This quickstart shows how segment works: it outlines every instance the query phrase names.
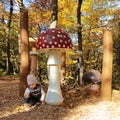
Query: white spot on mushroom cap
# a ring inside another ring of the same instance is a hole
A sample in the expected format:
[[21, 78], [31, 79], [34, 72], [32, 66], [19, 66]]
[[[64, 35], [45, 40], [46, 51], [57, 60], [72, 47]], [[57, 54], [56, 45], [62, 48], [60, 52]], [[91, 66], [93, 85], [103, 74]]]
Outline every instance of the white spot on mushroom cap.
[[47, 41], [45, 38], [44, 42], [46, 43]]
[[52, 30], [52, 32], [55, 32], [55, 30]]
[[52, 48], [55, 48], [54, 44], [53, 46], [52, 44]]
[[61, 33], [59, 30], [58, 33]]
[[52, 44], [52, 41], [50, 41], [49, 44]]
[[60, 42], [61, 43], [64, 41], [61, 39]]
[[45, 47], [45, 44], [42, 44], [43, 47]]
[[65, 41], [65, 44], [67, 44], [67, 41]]
[[40, 45], [41, 45], [41, 42], [37, 43]]
[[62, 35], [61, 34], [57, 34], [58, 37], [62, 37]]
[[48, 48], [49, 48], [49, 45], [45, 46]]
[[52, 36], [53, 39], [55, 39], [55, 36]]
[[53, 43], [56, 45], [59, 43], [55, 42]]
[[65, 38], [66, 38], [66, 35], [62, 36]]
[[63, 47], [65, 48], [66, 47], [63, 43]]
[[61, 44], [58, 44], [58, 47], [61, 47]]

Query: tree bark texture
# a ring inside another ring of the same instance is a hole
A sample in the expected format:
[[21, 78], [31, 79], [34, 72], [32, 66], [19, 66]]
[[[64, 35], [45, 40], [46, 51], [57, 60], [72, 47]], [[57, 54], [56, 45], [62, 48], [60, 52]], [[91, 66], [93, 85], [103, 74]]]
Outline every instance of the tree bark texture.
[[82, 48], [82, 32], [81, 19], [81, 12], [82, 0], [78, 0], [78, 5], [77, 12], [77, 16], [78, 30], [78, 50], [80, 51], [80, 55], [78, 59], [80, 59], [78, 61], [80, 62], [78, 63], [80, 67], [78, 69], [78, 84], [81, 85], [82, 85], [82, 81], [83, 71], [83, 61]]
[[51, 18], [52, 21], [50, 25], [50, 28], [56, 28], [57, 24], [58, 16], [58, 0], [52, 0], [51, 7], [52, 5], [52, 20]]
[[7, 27], [6, 33], [7, 39], [6, 37], [7, 49], [7, 61], [6, 59], [7, 63], [6, 66], [7, 70], [7, 74], [9, 74], [13, 73], [13, 69], [12, 64], [10, 60], [10, 55], [11, 57], [10, 52], [10, 34], [11, 24], [13, 12], [13, 2], [14, 1], [10, 0], [10, 10], [8, 22]]
[[24, 92], [24, 91], [26, 87], [27, 81], [26, 83], [26, 78], [29, 72], [29, 43], [28, 28], [28, 10], [24, 8], [21, 8], [20, 11], [20, 56], [21, 60], [19, 61], [21, 61], [20, 66], [20, 78], [19, 91], [19, 95], [22, 96], [23, 96]]

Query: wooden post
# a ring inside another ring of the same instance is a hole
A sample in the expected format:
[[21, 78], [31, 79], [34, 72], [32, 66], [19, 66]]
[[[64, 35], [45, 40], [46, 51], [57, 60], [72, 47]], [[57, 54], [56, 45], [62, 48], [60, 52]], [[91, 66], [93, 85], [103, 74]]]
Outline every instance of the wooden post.
[[37, 76], [37, 54], [38, 54], [35, 47], [33, 45], [32, 47], [32, 51], [30, 51], [31, 62], [30, 73], [35, 74], [33, 75]]
[[112, 37], [112, 33], [111, 31], [106, 29], [106, 30], [103, 31], [103, 57], [102, 72], [102, 83], [101, 94], [102, 100], [106, 100], [111, 101], [112, 99], [112, 69], [113, 53], [113, 44]]

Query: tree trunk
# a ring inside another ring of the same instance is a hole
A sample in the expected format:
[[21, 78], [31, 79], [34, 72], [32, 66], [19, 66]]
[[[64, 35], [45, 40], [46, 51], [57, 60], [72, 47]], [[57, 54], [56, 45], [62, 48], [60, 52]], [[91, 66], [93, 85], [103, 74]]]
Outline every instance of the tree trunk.
[[7, 62], [6, 66], [7, 70], [7, 74], [9, 74], [13, 73], [13, 69], [12, 64], [10, 60], [10, 31], [11, 27], [10, 29], [11, 25], [12, 18], [13, 10], [13, 2], [14, 1], [10, 0], [10, 11], [9, 18], [7, 26], [6, 34], [7, 38], [6, 37], [7, 49], [7, 58], [6, 62]]
[[29, 72], [29, 68], [30, 70], [29, 65], [29, 42], [28, 27], [28, 11], [29, 10], [25, 9], [23, 2], [23, 0], [15, 0], [17, 3], [19, 7], [20, 11], [20, 79], [19, 90], [19, 94], [22, 98], [23, 97], [25, 89], [27, 84], [27, 80], [26, 79]]
[[83, 71], [83, 60], [82, 47], [82, 32], [81, 19], [81, 10], [82, 0], [78, 0], [78, 5], [77, 12], [77, 16], [78, 30], [78, 49], [80, 53], [80, 55], [78, 59], [78, 65], [79, 63], [78, 67], [79, 65], [78, 70], [78, 84], [81, 85], [82, 85], [82, 81]]
[[27, 81], [26, 83], [26, 78], [29, 72], [29, 43], [28, 28], [28, 10], [24, 8], [21, 8], [20, 11], [20, 56], [21, 60], [20, 69], [20, 79], [19, 90], [19, 94], [21, 97], [22, 95], [23, 97], [24, 91], [26, 87]]
[[58, 16], [58, 0], [52, 0], [52, 5], [51, 3], [52, 9], [52, 21], [50, 25], [50, 28], [56, 28], [57, 24]]
[[112, 97], [112, 69], [113, 53], [113, 45], [112, 38], [112, 34], [110, 30], [104, 30], [103, 33], [103, 63], [102, 67], [103, 65], [102, 70], [102, 85], [101, 96], [103, 100], [106, 100], [111, 101]]

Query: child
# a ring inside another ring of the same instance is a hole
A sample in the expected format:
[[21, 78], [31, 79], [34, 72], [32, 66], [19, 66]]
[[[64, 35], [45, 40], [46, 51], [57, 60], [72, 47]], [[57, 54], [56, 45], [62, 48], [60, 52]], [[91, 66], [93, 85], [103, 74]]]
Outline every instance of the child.
[[24, 97], [25, 107], [27, 109], [29, 109], [29, 106], [37, 105], [41, 103], [44, 104], [45, 97], [45, 93], [43, 89], [38, 82], [36, 78], [33, 74], [28, 74], [27, 79], [27, 83], [28, 85], [24, 93]]

